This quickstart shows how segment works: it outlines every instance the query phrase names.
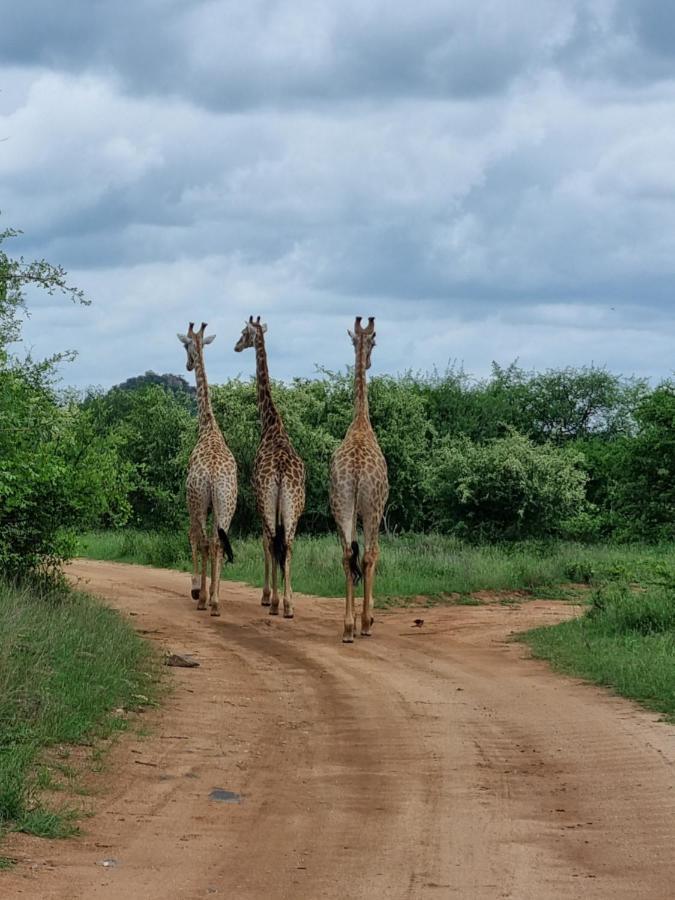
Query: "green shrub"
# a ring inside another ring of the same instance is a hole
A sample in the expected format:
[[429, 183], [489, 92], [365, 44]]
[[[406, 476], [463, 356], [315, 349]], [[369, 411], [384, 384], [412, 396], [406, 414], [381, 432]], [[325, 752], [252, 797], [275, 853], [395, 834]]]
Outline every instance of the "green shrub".
[[129, 468], [120, 460], [115, 443], [94, 433], [87, 413], [74, 404], [61, 402], [49, 385], [46, 373], [38, 367], [12, 364], [0, 368], [0, 573], [22, 575], [35, 570], [54, 570], [72, 554], [75, 532], [92, 526], [96, 523], [122, 524], [128, 516]]
[[10, 257], [1, 246], [19, 233], [11, 230], [0, 231], [0, 573], [23, 576], [36, 571], [54, 573], [74, 549], [74, 532], [95, 524], [122, 524], [128, 514], [129, 470], [120, 459], [115, 441], [96, 432], [88, 414], [69, 398], [59, 397], [53, 386], [56, 362], [69, 358], [69, 354], [62, 354], [40, 363], [11, 356], [7, 348], [20, 338], [25, 288], [30, 285], [39, 286], [50, 293], [61, 292], [77, 302], [85, 302], [81, 292], [67, 284], [65, 271], [42, 260], [30, 261]]
[[641, 401], [635, 413], [638, 431], [632, 439], [623, 443], [621, 457], [611, 480], [616, 518], [616, 532], [623, 538], [636, 537], [653, 540], [675, 540], [675, 384], [666, 381]]
[[498, 540], [564, 534], [568, 521], [585, 508], [584, 486], [586, 477], [581, 467], [579, 455], [572, 450], [562, 450], [546, 444], [538, 446], [522, 435], [511, 433], [507, 437], [493, 440], [483, 445], [477, 445], [467, 439], [448, 441], [438, 448], [425, 473], [426, 502], [437, 528], [476, 539]]
[[128, 491], [129, 519], [133, 525], [149, 528], [176, 528], [184, 526], [187, 520], [185, 497], [185, 474], [190, 453], [196, 440], [197, 426], [192, 397], [188, 393], [174, 391], [164, 386], [142, 382], [139, 390], [116, 388], [104, 394], [89, 393], [83, 403], [101, 439], [113, 443], [130, 474]]

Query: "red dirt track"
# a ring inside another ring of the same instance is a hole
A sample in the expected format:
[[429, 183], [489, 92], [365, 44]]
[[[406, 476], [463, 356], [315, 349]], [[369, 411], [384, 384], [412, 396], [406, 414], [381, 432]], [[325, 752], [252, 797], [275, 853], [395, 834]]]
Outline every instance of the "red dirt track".
[[[0, 897], [45, 900], [190, 900], [214, 896], [236, 900], [371, 900], [375, 899], [562, 900], [566, 898], [666, 900], [675, 894], [675, 729], [605, 691], [554, 674], [507, 638], [511, 633], [573, 615], [572, 607], [552, 602], [377, 611], [373, 637], [341, 644], [343, 602], [295, 595], [296, 619], [270, 618], [259, 604], [259, 592], [245, 585], [222, 583], [220, 619], [196, 611], [189, 595], [189, 576], [177, 572], [93, 561], [77, 561], [69, 574], [123, 613], [168, 651], [195, 654], [200, 668], [172, 670], [175, 689], [161, 710], [145, 714], [152, 733], [146, 739], [125, 735], [110, 754], [82, 837], [54, 843], [12, 835], [1, 851], [18, 859], [15, 869], [0, 874]], [[217, 802], [208, 797], [215, 787], [241, 794], [240, 803]], [[425, 618], [422, 628], [411, 627], [416, 616]]]

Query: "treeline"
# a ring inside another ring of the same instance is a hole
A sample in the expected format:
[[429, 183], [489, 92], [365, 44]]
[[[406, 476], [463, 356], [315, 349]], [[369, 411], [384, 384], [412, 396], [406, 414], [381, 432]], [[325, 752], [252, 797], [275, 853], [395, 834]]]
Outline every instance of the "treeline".
[[[645, 381], [623, 378], [596, 367], [529, 372], [514, 364], [505, 368], [494, 364], [490, 378], [476, 380], [457, 370], [431, 375], [378, 376], [370, 380], [370, 414], [389, 467], [390, 495], [384, 525], [390, 532], [439, 530], [477, 541], [559, 536], [578, 539], [667, 540], [675, 535], [675, 389], [670, 381], [651, 389]], [[126, 387], [87, 394], [77, 411], [96, 441], [117, 453], [116, 480], [120, 494], [100, 525], [125, 521], [150, 530], [185, 526], [184, 476], [187, 459], [196, 438], [195, 402], [190, 393], [148, 383], [131, 391]], [[307, 470], [307, 506], [301, 527], [317, 534], [334, 528], [328, 505], [327, 474], [331, 455], [352, 418], [352, 375], [323, 372], [319, 377], [275, 385], [275, 399]], [[239, 465], [240, 497], [234, 528], [245, 534], [258, 529], [250, 478], [259, 432], [254, 383], [235, 380], [211, 388], [214, 411]]]
[[[527, 372], [515, 365], [504, 368], [495, 365], [489, 379], [473, 380], [459, 370], [433, 375], [378, 376], [370, 380], [370, 414], [388, 463], [391, 489], [384, 522], [388, 532], [441, 531], [474, 541], [561, 537], [582, 540], [671, 540], [675, 535], [675, 388], [670, 381], [655, 387], [593, 368]], [[0, 351], [0, 571], [15, 572], [57, 566], [73, 552], [76, 532], [129, 525], [151, 530], [186, 529], [184, 486], [186, 463], [198, 433], [194, 395], [174, 382], [147, 380], [81, 396], [55, 390], [52, 363], [16, 362]], [[307, 465], [307, 503], [301, 529], [319, 534], [333, 528], [327, 493], [329, 460], [352, 418], [352, 376], [325, 372], [319, 377], [274, 385], [275, 398], [294, 443]], [[233, 529], [241, 534], [259, 529], [250, 478], [259, 432], [254, 383], [235, 380], [211, 387], [214, 411], [239, 466], [239, 503]]]
[[[371, 418], [388, 463], [390, 490], [384, 525], [389, 532], [441, 531], [474, 541], [561, 537], [585, 540], [671, 540], [675, 535], [675, 387], [670, 380], [654, 387], [639, 379], [623, 378], [594, 367], [528, 372], [514, 364], [504, 368], [494, 364], [490, 377], [477, 381], [458, 369], [436, 374], [373, 377], [370, 381]], [[186, 529], [184, 486], [186, 464], [197, 435], [196, 402], [192, 383], [181, 376], [144, 373], [108, 391], [90, 391], [84, 396], [56, 390], [54, 373], [63, 356], [38, 363], [11, 355], [12, 344], [20, 338], [25, 289], [30, 286], [63, 293], [76, 302], [86, 302], [59, 266], [8, 256], [2, 245], [17, 232], [0, 230], [0, 575], [56, 570], [74, 551], [76, 534], [85, 530], [130, 525], [152, 530]], [[352, 418], [352, 375], [323, 371], [317, 377], [274, 386], [275, 399], [307, 470], [307, 502], [301, 528], [318, 534], [333, 529], [327, 494], [329, 461]], [[250, 477], [259, 434], [254, 382], [235, 380], [212, 387], [213, 409], [239, 466], [239, 502], [234, 528], [243, 534], [259, 531]]]

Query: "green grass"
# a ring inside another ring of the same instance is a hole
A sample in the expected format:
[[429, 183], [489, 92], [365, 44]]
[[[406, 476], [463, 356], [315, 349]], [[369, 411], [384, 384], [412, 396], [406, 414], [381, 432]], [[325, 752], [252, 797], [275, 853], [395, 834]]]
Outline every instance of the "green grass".
[[20, 819], [20, 830], [25, 833], [44, 838], [64, 838], [79, 834], [79, 829], [75, 822], [80, 817], [81, 813], [74, 809], [63, 807], [57, 810], [51, 810], [39, 806], [26, 811]]
[[[137, 695], [155, 696], [159, 669], [152, 650], [120, 615], [80, 592], [11, 586], [0, 582], [0, 832], [11, 828], [43, 836], [63, 836], [74, 833], [76, 812], [63, 806], [54, 810], [44, 803], [44, 791], [67, 790], [73, 784], [64, 784], [58, 775], [73, 772], [57, 760], [68, 755], [62, 744], [91, 744], [126, 726], [124, 719], [111, 713], [118, 708], [129, 710], [140, 707]], [[48, 760], [50, 746], [53, 761]]]
[[[549, 589], [571, 582], [591, 584], [618, 578], [643, 581], [660, 566], [675, 571], [675, 546], [615, 545], [585, 545], [569, 542], [529, 542], [491, 546], [465, 545], [453, 538], [437, 535], [406, 535], [382, 538], [376, 590], [379, 606], [418, 596], [434, 601], [457, 600], [457, 596], [485, 590], [529, 590]], [[86, 534], [79, 541], [79, 554], [90, 558], [144, 564], [189, 571], [192, 564], [186, 535], [123, 530]], [[341, 596], [345, 588], [338, 539], [331, 535], [315, 537], [300, 535], [294, 544], [293, 585], [295, 590], [322, 596]], [[235, 565], [223, 565], [223, 577], [262, 587], [263, 564], [261, 540], [257, 537], [240, 538], [232, 537]]]
[[644, 589], [636, 589], [624, 584], [609, 584], [594, 592], [588, 612], [583, 617], [551, 627], [537, 629], [520, 636], [531, 648], [534, 655], [549, 661], [555, 669], [607, 686], [619, 693], [666, 715], [671, 721], [675, 721], [675, 585], [671, 584], [653, 584]]

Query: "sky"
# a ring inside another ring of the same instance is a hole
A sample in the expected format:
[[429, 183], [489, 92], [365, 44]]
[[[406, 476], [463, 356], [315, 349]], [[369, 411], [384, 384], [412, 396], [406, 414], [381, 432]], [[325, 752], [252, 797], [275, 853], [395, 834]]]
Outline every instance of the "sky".
[[133, 0], [113, 4], [100, 0], [25, 0], [5, 6], [0, 34], [0, 227], [22, 228], [24, 236], [2, 246], [9, 252], [61, 263], [93, 303], [76, 308], [60, 296], [32, 295], [24, 345], [37, 357], [72, 347], [79, 356], [62, 370], [65, 384], [107, 387], [146, 370], [184, 373], [185, 355], [175, 333], [204, 320], [218, 337], [207, 353], [207, 370], [212, 381], [254, 372], [254, 358], [232, 352], [246, 317], [260, 314], [266, 323], [269, 364], [272, 377], [313, 376], [318, 365], [336, 370], [354, 362], [347, 331], [355, 315], [376, 316], [378, 337], [372, 372], [398, 372], [458, 366], [479, 377], [489, 373], [492, 360], [536, 369], [593, 363], [619, 373], [664, 378], [675, 369], [675, 5], [669, 0], [423, 0], [411, 5], [372, 0]]

